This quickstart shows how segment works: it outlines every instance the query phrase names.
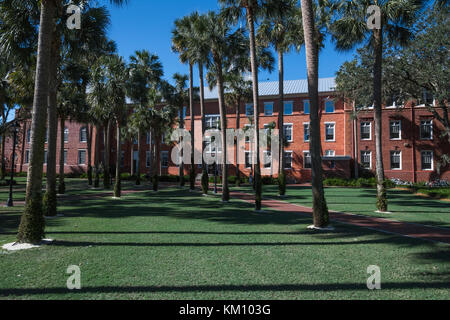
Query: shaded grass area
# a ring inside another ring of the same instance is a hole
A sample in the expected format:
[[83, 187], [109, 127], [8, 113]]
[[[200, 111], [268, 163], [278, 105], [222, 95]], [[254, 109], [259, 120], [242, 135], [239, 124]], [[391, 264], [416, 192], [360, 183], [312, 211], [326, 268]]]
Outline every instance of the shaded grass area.
[[[397, 220], [450, 228], [450, 202], [432, 199], [412, 194], [409, 191], [396, 189], [387, 189], [389, 210], [393, 214], [383, 214], [375, 213], [376, 189], [366, 188], [326, 187], [325, 193], [328, 206], [330, 210], [338, 211]], [[287, 189], [286, 198], [280, 199], [278, 196], [278, 190], [277, 186], [263, 186], [263, 196], [282, 200], [308, 207], [312, 207], [312, 195], [310, 187], [298, 186], [289, 186]], [[244, 187], [237, 190], [253, 193], [253, 190], [249, 187]]]
[[[252, 205], [236, 200], [224, 205], [214, 196], [206, 197], [173, 187], [156, 193], [144, 192], [125, 196], [122, 200], [113, 200], [109, 197], [84, 201], [65, 202], [61, 210], [66, 217], [47, 221], [47, 236], [56, 240], [55, 244], [27, 251], [8, 253], [0, 250], [0, 299], [30, 298], [57, 299], [326, 299], [450, 299], [450, 246], [384, 234], [360, 228], [338, 224], [335, 233], [315, 233], [306, 229], [311, 223], [311, 216], [286, 212], [254, 213]], [[0, 244], [13, 241], [19, 220], [17, 212], [0, 214]], [[82, 291], [70, 291], [65, 287], [68, 276], [65, 271], [69, 265], [78, 265], [81, 269]], [[369, 275], [365, 272], [370, 264], [381, 267], [382, 291], [369, 291], [365, 285]]]

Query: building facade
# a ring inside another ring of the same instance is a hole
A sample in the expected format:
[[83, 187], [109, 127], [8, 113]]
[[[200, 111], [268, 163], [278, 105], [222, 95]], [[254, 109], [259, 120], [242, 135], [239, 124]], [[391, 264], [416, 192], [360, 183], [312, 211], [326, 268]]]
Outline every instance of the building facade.
[[[415, 182], [442, 179], [450, 180], [450, 171], [448, 167], [443, 167], [438, 170], [438, 162], [441, 156], [450, 153], [450, 146], [447, 139], [440, 138], [444, 128], [425, 107], [409, 103], [404, 106], [388, 106], [383, 108], [382, 117], [383, 143], [383, 158], [386, 177]], [[360, 110], [355, 118], [352, 105], [336, 99], [334, 77], [319, 80], [320, 123], [324, 174], [329, 177], [351, 178], [359, 171], [375, 171], [375, 146], [373, 109]], [[285, 170], [289, 182], [294, 183], [310, 182], [311, 178], [311, 160], [309, 152], [309, 102], [306, 80], [284, 81], [285, 92], [284, 105], [280, 106], [278, 98], [278, 82], [260, 82], [260, 129], [278, 128], [278, 116], [280, 109], [284, 108], [285, 162]], [[88, 125], [66, 121], [64, 129], [64, 172], [69, 173], [86, 172], [88, 161]], [[150, 173], [154, 159], [151, 154], [155, 152], [154, 141], [148, 132], [142, 135], [140, 143], [141, 149], [138, 155], [137, 140], [123, 142], [121, 146], [121, 167], [123, 172], [129, 172], [139, 164], [141, 173]], [[30, 138], [29, 123], [23, 125], [17, 140], [15, 171], [27, 171], [29, 158]], [[180, 169], [171, 159], [173, 145], [164, 144], [165, 139], [157, 156], [157, 170], [160, 175], [178, 175]], [[205, 90], [206, 129], [218, 128], [220, 115], [216, 90]], [[251, 141], [241, 145], [237, 153], [232, 148], [227, 150], [234, 164], [237, 157], [246, 161], [238, 166], [241, 173], [248, 176], [252, 174], [251, 158], [253, 147]], [[199, 103], [194, 106], [194, 127], [195, 149], [202, 151], [202, 126]], [[244, 102], [239, 106], [240, 128], [244, 129], [252, 124], [253, 104]], [[261, 175], [278, 177], [278, 159], [271, 159], [270, 163], [261, 166]], [[237, 111], [235, 106], [227, 106], [227, 127], [236, 129]], [[111, 150], [109, 150], [110, 164], [114, 165], [116, 156], [114, 137], [114, 130], [111, 130]], [[6, 138], [5, 154], [8, 168], [11, 157], [12, 139]], [[186, 130], [191, 130], [191, 116], [187, 106], [183, 112]], [[101, 130], [99, 137], [100, 159], [104, 158], [104, 134]], [[91, 156], [91, 164], [94, 164], [95, 139], [92, 139]], [[236, 166], [231, 163], [228, 167], [230, 176], [236, 174]], [[270, 157], [268, 150], [261, 150], [261, 157]], [[58, 131], [58, 151], [61, 143], [59, 126]], [[207, 143], [206, 152], [215, 153]], [[201, 165], [196, 165], [197, 174], [201, 173]], [[189, 173], [189, 165], [185, 165], [185, 174]], [[92, 132], [95, 138], [96, 132], [95, 127]], [[59, 150], [57, 160], [59, 172]]]

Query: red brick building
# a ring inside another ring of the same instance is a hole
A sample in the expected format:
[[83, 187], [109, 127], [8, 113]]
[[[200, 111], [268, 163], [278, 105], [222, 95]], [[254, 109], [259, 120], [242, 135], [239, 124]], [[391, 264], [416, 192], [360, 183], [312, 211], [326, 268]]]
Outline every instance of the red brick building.
[[[386, 176], [414, 182], [441, 179], [450, 180], [450, 168], [441, 168], [440, 174], [436, 171], [438, 158], [444, 154], [450, 154], [450, 146], [447, 139], [441, 139], [442, 126], [425, 107], [410, 103], [405, 106], [383, 108], [382, 122], [383, 128], [383, 156]], [[356, 163], [359, 168], [375, 171], [375, 148], [373, 110], [368, 109], [360, 111], [356, 119], [352, 118], [353, 106], [335, 99], [334, 89], [335, 85], [334, 78], [326, 78], [319, 81], [321, 137], [322, 141], [323, 167], [326, 176], [353, 177]], [[311, 178], [309, 147], [309, 104], [306, 80], [285, 81], [284, 120], [284, 130], [287, 142], [285, 148], [286, 172], [291, 182], [308, 182]], [[65, 173], [84, 172], [87, 167], [87, 126], [66, 120], [64, 137], [65, 153]], [[260, 82], [260, 130], [273, 123], [277, 124], [280, 107], [278, 100], [278, 82]], [[144, 134], [141, 143], [141, 154], [137, 155], [137, 141], [122, 143], [122, 161], [121, 165], [123, 172], [130, 172], [132, 160], [135, 168], [140, 158], [140, 173], [150, 172], [151, 156], [151, 141], [149, 134]], [[217, 92], [205, 90], [205, 111], [207, 128], [214, 128], [220, 119]], [[26, 171], [29, 154], [29, 123], [23, 133], [23, 127], [18, 139], [16, 170]], [[159, 173], [177, 175], [179, 169], [170, 159], [172, 147], [163, 144], [159, 158]], [[200, 108], [197, 103], [194, 108], [195, 134], [195, 148], [201, 149], [201, 125]], [[250, 124], [248, 116], [252, 116], [253, 106], [251, 102], [240, 104], [240, 129]], [[262, 175], [277, 176], [278, 168], [277, 160], [273, 158], [272, 165], [262, 166]], [[229, 106], [227, 110], [227, 128], [236, 128], [236, 108]], [[110, 163], [115, 164], [115, 150], [114, 135], [111, 131], [112, 147], [110, 154]], [[253, 146], [247, 142], [241, 152], [243, 157], [249, 157]], [[238, 167], [243, 174], [250, 175], [251, 169], [248, 161]], [[6, 158], [11, 159], [12, 139], [7, 138], [6, 145]], [[185, 108], [185, 128], [190, 131], [190, 119], [189, 108]], [[100, 147], [102, 160], [104, 152], [103, 132], [101, 132]], [[236, 169], [234, 165], [229, 165], [229, 175], [234, 175]], [[93, 138], [91, 160], [93, 165], [95, 142]], [[58, 128], [58, 151], [60, 144], [60, 128]], [[189, 173], [189, 166], [185, 165], [185, 174]], [[201, 173], [201, 166], [196, 165], [197, 171]], [[59, 150], [56, 161], [59, 165]], [[234, 154], [231, 149], [229, 153]]]

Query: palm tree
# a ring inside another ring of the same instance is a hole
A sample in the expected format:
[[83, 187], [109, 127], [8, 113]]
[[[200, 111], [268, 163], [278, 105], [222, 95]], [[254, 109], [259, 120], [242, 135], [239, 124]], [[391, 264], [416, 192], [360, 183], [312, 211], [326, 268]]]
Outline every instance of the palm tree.
[[[368, 0], [359, 0], [343, 1], [338, 2], [336, 10], [336, 20], [332, 22], [331, 29], [332, 35], [338, 49], [345, 50], [349, 50], [355, 47], [356, 45], [367, 41], [373, 50], [373, 94], [376, 152], [377, 201], [376, 205], [379, 212], [386, 212], [388, 209], [382, 152], [382, 127], [381, 123], [382, 103], [382, 70], [383, 48], [386, 39], [391, 44], [396, 44], [402, 46], [406, 45], [408, 40], [412, 38], [412, 27], [417, 20], [417, 16], [421, 11], [426, 1], [422, 0], [392, 0], [388, 1]], [[371, 30], [366, 27], [366, 10], [371, 5], [375, 5], [379, 7], [381, 12], [381, 28]]]
[[[241, 118], [240, 110], [241, 102], [245, 101], [249, 101], [252, 97], [252, 85], [251, 81], [245, 80], [241, 73], [229, 73], [225, 75], [225, 89], [226, 87], [225, 99], [226, 105], [235, 106], [236, 114], [236, 130], [240, 129], [240, 116]], [[236, 186], [240, 186], [241, 181], [240, 177], [239, 160], [239, 145], [237, 140], [236, 142], [235, 152], [236, 166]]]
[[[42, 213], [42, 173], [44, 157], [45, 125], [47, 114], [47, 107], [49, 88], [49, 83], [51, 60], [51, 55], [52, 35], [55, 28], [56, 4], [59, 3], [52, 0], [41, 0], [41, 11], [39, 27], [39, 35], [37, 55], [36, 75], [31, 130], [31, 134], [32, 140], [30, 152], [30, 161], [28, 171], [25, 206], [21, 220], [17, 237], [19, 242], [39, 243], [44, 235], [45, 222]], [[124, 0], [111, 0], [112, 3], [121, 4], [125, 2]], [[13, 6], [22, 1], [15, 0], [11, 0]]]
[[284, 54], [289, 52], [293, 46], [298, 52], [303, 42], [301, 19], [297, 13], [297, 0], [271, 0], [263, 8], [263, 19], [259, 27], [257, 34], [257, 42], [264, 46], [273, 46], [278, 55], [279, 85], [279, 110], [278, 117], [279, 139], [280, 150], [279, 163], [279, 192], [280, 196], [284, 196], [286, 191], [286, 179], [284, 169], [285, 165], [284, 156]]
[[162, 65], [157, 55], [151, 54], [148, 51], [145, 50], [141, 51], [137, 51], [130, 58], [129, 75], [130, 73], [130, 82], [128, 88], [128, 95], [134, 103], [138, 105], [132, 117], [134, 119], [131, 122], [137, 134], [138, 148], [138, 162], [136, 170], [136, 184], [140, 185], [140, 166], [141, 140], [142, 132], [146, 131], [148, 125], [145, 121], [145, 118], [139, 116], [139, 108], [143, 112], [148, 108], [149, 96], [149, 91], [150, 89], [159, 87], [160, 82], [163, 75]]
[[197, 12], [195, 12], [189, 16], [184, 17], [175, 21], [175, 27], [172, 33], [172, 45], [173, 51], [179, 53], [181, 62], [189, 64], [189, 103], [191, 135], [191, 150], [190, 181], [190, 189], [195, 190], [195, 174], [194, 151], [194, 108], [193, 85], [193, 66], [196, 61], [192, 49], [195, 36], [194, 26], [199, 16]]
[[255, 176], [255, 184], [256, 188], [255, 193], [255, 210], [261, 211], [262, 189], [261, 177], [260, 158], [259, 120], [259, 95], [257, 48], [255, 37], [255, 21], [267, 1], [263, 0], [218, 0], [222, 7], [223, 15], [233, 22], [243, 18], [246, 20], [247, 26], [249, 32], [250, 48], [251, 71], [252, 75], [253, 89], [254, 116], [255, 130], [255, 135], [254, 139], [255, 143]]
[[304, 36], [306, 51], [308, 87], [310, 102], [310, 128], [311, 132], [310, 141], [310, 149], [312, 165], [312, 182], [313, 204], [313, 215], [314, 227], [321, 228], [328, 226], [329, 222], [328, 210], [325, 199], [323, 187], [323, 178], [321, 152], [320, 131], [319, 108], [318, 85], [318, 56], [320, 40], [318, 38], [315, 22], [315, 17], [313, 4], [311, 0], [301, 0], [302, 19], [304, 32]]

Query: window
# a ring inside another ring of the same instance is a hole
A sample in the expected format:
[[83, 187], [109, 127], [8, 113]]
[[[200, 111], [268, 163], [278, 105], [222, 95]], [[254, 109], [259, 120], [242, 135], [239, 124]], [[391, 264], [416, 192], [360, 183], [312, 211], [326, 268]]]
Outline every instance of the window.
[[292, 151], [285, 151], [284, 153], [285, 169], [292, 169]]
[[69, 151], [65, 150], [64, 151], [64, 156], [63, 154], [64, 158], [64, 164], [67, 164], [67, 152]]
[[27, 163], [28, 165], [29, 161], [30, 150], [26, 150], [25, 154], [25, 158], [24, 161], [26, 165]]
[[371, 169], [372, 167], [372, 155], [371, 151], [361, 151], [361, 167], [367, 169]]
[[304, 142], [309, 142], [310, 140], [310, 125], [309, 123], [305, 123], [303, 124], [304, 128]]
[[422, 170], [433, 170], [433, 152], [431, 151], [422, 151], [421, 154], [421, 156]]
[[335, 155], [335, 150], [326, 150], [325, 152], [325, 156], [328, 157], [334, 157]]
[[253, 104], [246, 104], [246, 116], [253, 116], [254, 112], [254, 109]]
[[423, 104], [428, 105], [434, 105], [434, 99], [433, 94], [425, 90], [423, 92], [423, 96], [422, 101], [423, 99]]
[[304, 100], [303, 105], [304, 103], [304, 114], [310, 114], [310, 101], [308, 100]]
[[150, 144], [150, 132], [147, 132], [146, 137], [146, 143], [149, 144]]
[[207, 115], [205, 118], [205, 125], [207, 130], [212, 129], [219, 129], [220, 125], [220, 115]]
[[272, 167], [272, 158], [271, 151], [264, 151], [263, 156], [264, 154], [264, 159], [263, 164], [264, 162], [264, 168], [269, 169]]
[[399, 120], [391, 120], [390, 123], [390, 139], [393, 140], [400, 140], [401, 138], [401, 121]]
[[401, 170], [401, 151], [392, 151], [390, 152], [391, 170]]
[[273, 103], [271, 102], [266, 102], [268, 103], [264, 103], [264, 115], [267, 116], [272, 116], [273, 114]]
[[85, 165], [86, 163], [86, 150], [79, 150], [78, 153], [78, 164], [81, 165]]
[[146, 151], [146, 167], [149, 168], [151, 164], [151, 153], [150, 151]]
[[44, 164], [47, 164], [47, 150], [45, 150], [44, 153]]
[[245, 151], [245, 168], [251, 168], [252, 162], [251, 154], [253, 154], [249, 151]]
[[325, 113], [334, 113], [335, 111], [335, 106], [334, 101], [330, 100], [329, 100], [325, 102]]
[[31, 141], [31, 128], [29, 128], [27, 129], [27, 133], [26, 140], [27, 138], [27, 143], [30, 143]]
[[64, 129], [64, 142], [67, 143], [69, 139], [69, 130], [66, 126]]
[[120, 167], [124, 168], [122, 167], [124, 167], [125, 153], [124, 151], [121, 151]]
[[165, 151], [161, 152], [161, 165], [163, 168], [167, 168], [169, 164], [169, 158], [168, 151]]
[[325, 123], [325, 141], [335, 141], [335, 123]]
[[311, 158], [310, 152], [308, 151], [304, 151], [304, 168], [307, 168], [308, 169], [312, 167]]
[[293, 125], [291, 124], [284, 124], [284, 133], [285, 141], [290, 142], [294, 141], [293, 140], [293, 134], [292, 136], [293, 130]]
[[80, 134], [79, 132], [80, 142], [87, 142], [87, 129], [86, 127], [82, 127], [81, 129], [80, 127]]
[[425, 140], [429, 140], [433, 139], [433, 121], [431, 120], [422, 120], [420, 123], [420, 139]]
[[403, 103], [398, 95], [395, 94], [387, 98], [386, 103], [386, 108], [393, 108], [401, 106]]
[[[217, 151], [217, 153], [221, 153], [221, 142], [219, 138], [219, 141], [215, 141], [216, 137], [214, 136], [207, 136], [209, 137], [205, 137], [205, 150], [208, 155], [209, 153], [211, 157], [214, 157]], [[213, 142], [215, 142], [214, 146], [213, 143]], [[216, 149], [217, 146], [217, 150]]]
[[360, 134], [361, 136], [361, 140], [371, 140], [371, 126], [372, 128], [371, 122], [367, 121], [365, 122], [361, 122], [361, 130]]
[[138, 139], [135, 137], [133, 137], [133, 144], [137, 145], [138, 143]]
[[251, 132], [253, 131], [251, 127], [253, 127], [249, 124], [245, 124], [247, 125], [244, 125], [244, 130], [245, 128], [244, 132], [246, 133], [245, 139], [245, 143], [250, 143], [250, 138], [255, 134]]
[[284, 105], [284, 115], [292, 115], [293, 113], [293, 102], [285, 102]]

